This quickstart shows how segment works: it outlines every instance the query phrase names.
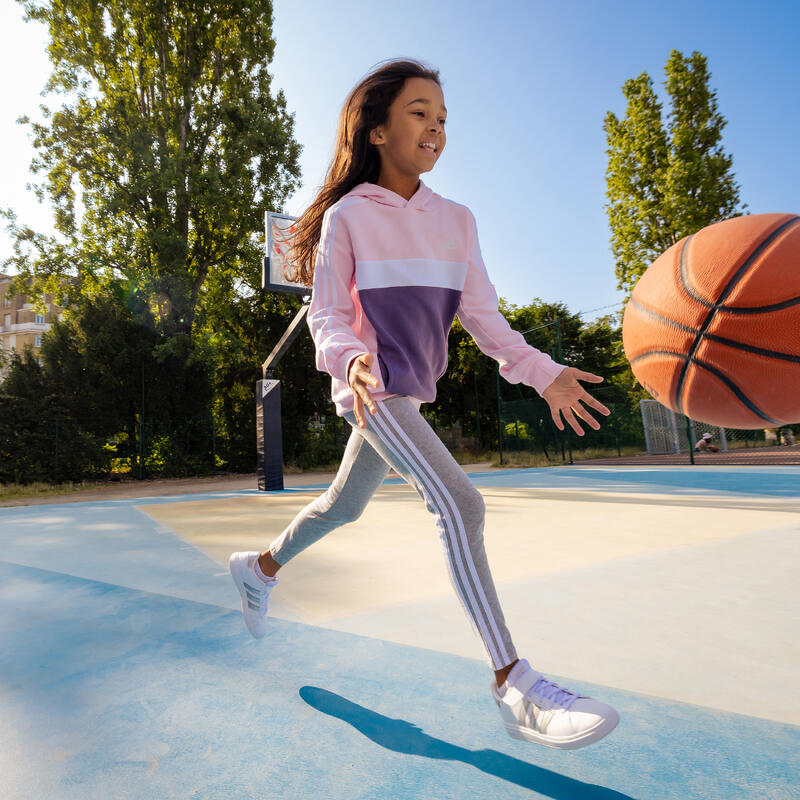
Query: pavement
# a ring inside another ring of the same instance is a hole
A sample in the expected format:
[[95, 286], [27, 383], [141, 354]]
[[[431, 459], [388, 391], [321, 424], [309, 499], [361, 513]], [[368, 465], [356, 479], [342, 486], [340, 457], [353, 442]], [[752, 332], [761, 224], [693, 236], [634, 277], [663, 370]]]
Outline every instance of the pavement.
[[0, 508], [0, 798], [63, 798], [425, 798], [796, 798], [800, 759], [800, 650], [798, 644], [800, 470], [795, 467], [569, 467], [491, 471], [476, 465], [466, 470], [487, 501], [486, 548], [506, 618], [519, 653], [550, 678], [616, 706], [622, 720], [611, 736], [581, 751], [557, 751], [507, 738], [488, 690], [492, 675], [450, 584], [436, 529], [417, 494], [395, 477], [386, 480], [360, 519], [335, 531], [285, 565], [270, 601], [271, 630], [257, 641], [245, 629], [226, 561], [233, 550], [262, 550], [330, 481], [290, 485], [281, 493], [229, 485], [225, 489]]

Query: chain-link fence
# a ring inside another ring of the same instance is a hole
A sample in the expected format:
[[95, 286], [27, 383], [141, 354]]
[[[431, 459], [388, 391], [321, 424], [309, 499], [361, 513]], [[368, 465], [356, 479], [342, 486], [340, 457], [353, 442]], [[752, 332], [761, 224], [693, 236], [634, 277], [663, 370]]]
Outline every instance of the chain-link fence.
[[[797, 426], [788, 426], [760, 429], [744, 429], [728, 428], [697, 421], [676, 413], [652, 399], [641, 399], [640, 404], [642, 423], [648, 457], [653, 458], [682, 457], [693, 463], [696, 457], [704, 458], [704, 462], [759, 464], [776, 463], [798, 463]], [[679, 459], [673, 458], [669, 463]]]
[[[139, 407], [120, 418], [125, 423], [118, 427], [110, 413], [107, 419], [81, 417], [74, 404], [70, 409], [43, 395], [35, 403], [0, 394], [0, 483], [16, 483], [155, 478], [256, 472], [255, 402], [244, 393], [237, 408], [214, 399], [206, 412], [197, 402], [189, 415], [172, 405], [162, 376], [144, 382], [144, 415]], [[608, 416], [592, 411], [601, 428], [595, 430], [579, 419], [585, 435], [577, 435], [567, 423], [562, 431], [554, 424], [548, 404], [540, 397], [522, 396], [522, 388], [499, 380], [496, 407], [454, 416], [438, 412], [435, 404], [422, 405], [422, 412], [441, 439], [461, 463], [487, 462], [505, 466], [536, 467], [577, 464], [775, 464], [800, 465], [800, 424], [773, 429], [747, 430], [721, 428], [682, 417], [653, 400], [635, 397], [612, 385], [586, 389], [612, 412]], [[336, 470], [352, 429], [330, 406], [328, 412], [295, 419], [284, 406], [283, 429], [286, 470]]]

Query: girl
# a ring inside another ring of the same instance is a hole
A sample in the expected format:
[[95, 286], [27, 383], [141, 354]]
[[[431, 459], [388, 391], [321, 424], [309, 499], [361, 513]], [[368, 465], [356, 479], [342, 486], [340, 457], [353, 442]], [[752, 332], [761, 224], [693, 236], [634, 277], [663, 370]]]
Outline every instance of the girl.
[[411, 60], [394, 60], [371, 72], [348, 96], [340, 118], [334, 158], [318, 196], [299, 221], [292, 248], [302, 281], [314, 287], [307, 320], [315, 343], [317, 368], [332, 375], [332, 396], [337, 412], [353, 427], [338, 474], [326, 492], [302, 510], [266, 551], [233, 553], [228, 565], [241, 597], [245, 623], [255, 638], [265, 634], [268, 597], [278, 580], [275, 574], [294, 556], [337, 527], [358, 518], [391, 467], [417, 491], [435, 520], [446, 555], [451, 582], [496, 677], [490, 688], [510, 736], [561, 749], [581, 748], [606, 736], [616, 725], [619, 717], [612, 707], [558, 686], [518, 657], [502, 612], [483, 547], [484, 503], [481, 495], [419, 412], [421, 403], [435, 400], [435, 383], [447, 368], [447, 336], [456, 313], [483, 352], [497, 360], [505, 380], [530, 384], [547, 400], [556, 426], [564, 431], [561, 415], [580, 436], [584, 433], [575, 415], [597, 430], [600, 425], [581, 403], [607, 415], [610, 411], [586, 392], [577, 381], [601, 382], [602, 377], [559, 364], [526, 343], [498, 311], [498, 299], [482, 260], [474, 216], [467, 207], [435, 194], [419, 177], [432, 169], [444, 150], [446, 110], [438, 72]]

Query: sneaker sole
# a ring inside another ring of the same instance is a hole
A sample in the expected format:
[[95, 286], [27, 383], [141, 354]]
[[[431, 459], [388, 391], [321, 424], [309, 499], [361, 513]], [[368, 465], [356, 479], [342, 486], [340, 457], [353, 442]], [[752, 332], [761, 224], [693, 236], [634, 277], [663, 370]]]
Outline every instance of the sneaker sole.
[[551, 748], [564, 750], [579, 749], [599, 741], [613, 731], [619, 722], [619, 714], [612, 709], [613, 714], [603, 719], [592, 728], [569, 737], [549, 737], [526, 727], [504, 723], [506, 730], [512, 738], [540, 744]]
[[246, 559], [242, 559], [236, 558], [234, 553], [229, 559], [229, 571], [240, 594], [242, 602], [242, 612], [245, 624], [248, 630], [254, 638], [262, 638], [266, 633], [266, 627], [262, 630], [253, 631], [248, 621], [248, 600], [242, 575], [242, 561], [246, 564]]

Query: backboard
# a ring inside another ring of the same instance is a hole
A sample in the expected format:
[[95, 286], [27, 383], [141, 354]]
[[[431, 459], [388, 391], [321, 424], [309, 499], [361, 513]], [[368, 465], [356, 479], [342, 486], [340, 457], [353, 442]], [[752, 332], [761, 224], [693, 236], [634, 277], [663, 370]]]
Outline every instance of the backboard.
[[307, 295], [311, 295], [311, 288], [290, 280], [295, 269], [286, 262], [288, 250], [286, 237], [294, 232], [294, 223], [298, 218], [268, 211], [265, 214], [265, 227], [266, 253], [263, 264], [262, 279], [262, 288], [271, 291]]

